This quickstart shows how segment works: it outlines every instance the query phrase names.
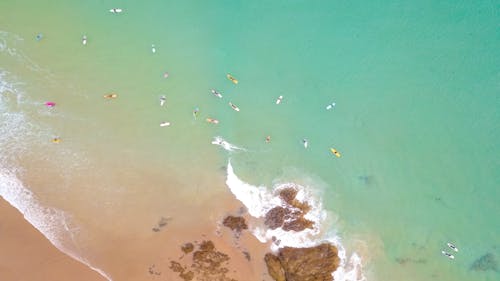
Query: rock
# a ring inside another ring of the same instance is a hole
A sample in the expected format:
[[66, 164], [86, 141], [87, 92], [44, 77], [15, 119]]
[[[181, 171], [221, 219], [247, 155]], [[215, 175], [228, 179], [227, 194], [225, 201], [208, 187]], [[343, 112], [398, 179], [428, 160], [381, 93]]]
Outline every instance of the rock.
[[194, 245], [191, 243], [188, 243], [184, 244], [181, 248], [181, 249], [185, 254], [187, 254], [193, 251], [194, 249]]
[[308, 248], [299, 248], [285, 247], [280, 250], [277, 256], [270, 254], [266, 254], [265, 259], [269, 273], [274, 280], [279, 281], [329, 281], [333, 280], [332, 273], [336, 270], [339, 265], [340, 261], [337, 248], [330, 244], [326, 243], [314, 247]]
[[288, 212], [288, 210], [282, 207], [278, 206], [273, 208], [266, 213], [265, 220], [265, 224], [271, 229], [275, 229], [282, 226], [284, 222], [286, 216]]
[[223, 225], [238, 233], [239, 233], [243, 230], [249, 229], [244, 218], [242, 217], [228, 216], [224, 219], [223, 224]]
[[275, 280], [278, 281], [286, 281], [285, 276], [284, 270], [282, 266], [278, 257], [270, 253], [267, 253], [264, 259], [266, 263], [268, 270], [269, 275]]
[[491, 253], [487, 253], [476, 260], [473, 263], [470, 268], [471, 270], [478, 271], [487, 271], [491, 270], [494, 271], [498, 271], [498, 264], [496, 260], [495, 255]]

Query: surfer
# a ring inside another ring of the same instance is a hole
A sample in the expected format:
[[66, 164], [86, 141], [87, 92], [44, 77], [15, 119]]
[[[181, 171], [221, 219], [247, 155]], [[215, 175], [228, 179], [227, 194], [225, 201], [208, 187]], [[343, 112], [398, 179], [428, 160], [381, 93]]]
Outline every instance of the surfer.
[[170, 122], [164, 122], [160, 123], [160, 125], [161, 127], [170, 126]]
[[152, 53], [156, 53], [156, 49], [154, 44], [150, 45], [152, 46], [151, 49]]
[[83, 35], [82, 40], [82, 44], [85, 45], [87, 44], [87, 36], [85, 35]]
[[207, 118], [206, 121], [213, 124], [217, 124], [220, 122], [216, 119], [210, 118]]
[[49, 102], [45, 102], [45, 105], [48, 107], [53, 107], [57, 104], [54, 102], [53, 102], [47, 101]]
[[222, 96], [219, 92], [214, 89], [211, 89], [212, 94], [213, 94], [217, 97], [222, 98]]
[[109, 10], [111, 11], [109, 12], [114, 13], [121, 13], [122, 11], [122, 9], [120, 8], [114, 8]]
[[193, 117], [196, 119], [198, 115], [199, 111], [199, 109], [200, 108], [196, 107], [195, 108], [193, 111]]
[[43, 34], [41, 33], [40, 33], [36, 35], [36, 40], [39, 41], [43, 38]]
[[270, 142], [271, 138], [272, 137], [268, 136], [265, 138], [265, 142], [268, 143]]
[[447, 244], [449, 248], [450, 248], [456, 252], [458, 252], [459, 251], [457, 247], [453, 244], [449, 242]]
[[102, 96], [107, 99], [112, 99], [117, 98], [118, 95], [114, 93], [109, 94]]
[[333, 102], [327, 106], [326, 109], [329, 110], [333, 108], [336, 104], [337, 103]]
[[451, 259], [452, 259], [456, 258], [451, 254], [445, 251], [441, 251], [442, 254]]
[[166, 96], [164, 95], [163, 94], [160, 98], [160, 106], [164, 106], [164, 105], [166, 101]]
[[281, 95], [277, 98], [276, 103], [276, 104], [280, 104], [283, 99], [283, 96]]
[[54, 137], [52, 140], [53, 143], [57, 143], [56, 144], [61, 142], [61, 139], [58, 137]]
[[230, 107], [236, 111], [240, 111], [240, 110], [237, 106], [230, 102], [229, 101], [229, 105], [232, 106]]
[[302, 141], [305, 149], [306, 148], [308, 147], [308, 140], [307, 139], [303, 139]]
[[232, 74], [227, 74], [227, 76], [226, 76], [229, 80], [235, 84], [238, 84], [238, 80], [231, 75]]
[[164, 78], [168, 78], [169, 77], [169, 73], [167, 72], [166, 71], [163, 75]]

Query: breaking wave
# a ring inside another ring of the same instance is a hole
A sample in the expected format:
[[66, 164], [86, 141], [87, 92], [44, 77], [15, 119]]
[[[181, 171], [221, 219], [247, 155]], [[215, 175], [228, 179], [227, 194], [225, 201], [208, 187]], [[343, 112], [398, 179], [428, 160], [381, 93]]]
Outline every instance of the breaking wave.
[[[279, 208], [290, 208], [292, 213], [299, 213], [300, 206], [308, 206], [302, 210], [305, 210], [300, 218], [291, 218], [288, 216], [283, 225], [272, 227], [255, 227], [251, 230], [254, 236], [262, 242], [273, 241], [270, 248], [275, 251], [284, 246], [300, 248], [316, 246], [326, 241], [330, 243], [338, 248], [338, 254], [341, 261], [339, 267], [333, 274], [334, 280], [339, 281], [367, 281], [362, 272], [362, 262], [360, 257], [356, 253], [352, 253], [348, 259], [345, 247], [342, 246], [340, 237], [327, 231], [326, 226], [327, 212], [323, 207], [321, 202], [313, 193], [312, 189], [293, 183], [283, 183], [275, 185], [271, 190], [264, 186], [255, 186], [243, 181], [236, 175], [230, 162], [227, 167], [227, 175], [226, 184], [237, 199], [245, 205], [250, 215], [255, 218], [268, 219], [267, 215], [274, 209]], [[301, 219], [306, 222], [312, 222], [312, 226], [297, 230], [290, 230], [293, 226], [291, 220]], [[295, 202], [297, 202], [292, 206], [283, 199], [282, 192], [288, 189], [293, 189]], [[286, 227], [288, 221], [292, 227]]]

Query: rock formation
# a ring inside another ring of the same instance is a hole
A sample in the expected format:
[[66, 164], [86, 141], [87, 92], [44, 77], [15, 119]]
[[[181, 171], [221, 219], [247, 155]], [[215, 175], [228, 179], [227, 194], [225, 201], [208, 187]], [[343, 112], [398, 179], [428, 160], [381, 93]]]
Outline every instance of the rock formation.
[[332, 273], [336, 270], [339, 265], [340, 261], [337, 248], [328, 243], [324, 243], [317, 246], [309, 248], [299, 248], [283, 247], [276, 256], [270, 253], [266, 254], [265, 259], [270, 276], [277, 281], [333, 281]]
[[271, 229], [275, 229], [279, 227], [286, 231], [301, 231], [307, 228], [312, 228], [314, 223], [311, 221], [304, 218], [304, 215], [310, 210], [310, 206], [306, 203], [301, 202], [296, 199], [297, 191], [294, 187], [288, 187], [281, 190], [279, 195], [283, 202], [283, 206], [278, 206], [273, 208], [266, 213], [265, 220], [265, 225]]

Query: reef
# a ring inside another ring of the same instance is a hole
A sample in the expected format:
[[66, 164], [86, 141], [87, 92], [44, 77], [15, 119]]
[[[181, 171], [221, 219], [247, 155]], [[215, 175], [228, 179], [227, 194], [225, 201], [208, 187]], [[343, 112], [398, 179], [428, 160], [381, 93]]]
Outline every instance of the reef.
[[248, 229], [248, 227], [244, 218], [243, 217], [227, 216], [223, 221], [223, 225], [238, 233], [241, 233], [242, 230], [244, 230]]
[[498, 271], [498, 263], [494, 254], [490, 253], [487, 253], [479, 258], [473, 262], [470, 268], [471, 270], [478, 271]]
[[275, 281], [329, 281], [333, 280], [332, 273], [338, 268], [340, 261], [338, 254], [338, 249], [334, 246], [328, 243], [324, 243], [317, 246], [308, 248], [301, 248], [285, 247], [280, 249], [277, 255], [269, 253], [265, 255], [265, 260], [269, 274]]
[[186, 243], [180, 248], [185, 254], [192, 253], [192, 264], [188, 266], [176, 261], [171, 261], [170, 268], [173, 271], [179, 273], [179, 277], [186, 281], [195, 280], [207, 280], [230, 281], [237, 281], [227, 276], [229, 270], [227, 267], [227, 263], [230, 259], [227, 254], [217, 251], [212, 241], [203, 241], [198, 247], [196, 251], [192, 252], [195, 248], [192, 243]]
[[296, 198], [298, 191], [292, 187], [287, 187], [280, 191], [279, 195], [284, 205], [275, 207], [268, 211], [265, 216], [265, 225], [271, 229], [275, 229], [279, 227], [286, 231], [301, 231], [307, 228], [312, 229], [315, 222], [305, 219], [304, 217], [310, 209], [310, 207], [307, 203], [298, 201]]

